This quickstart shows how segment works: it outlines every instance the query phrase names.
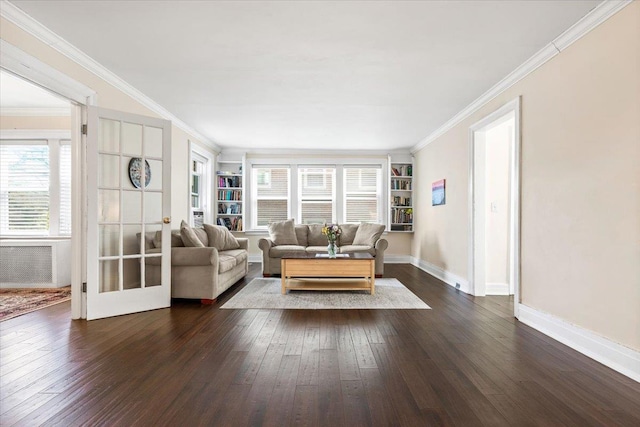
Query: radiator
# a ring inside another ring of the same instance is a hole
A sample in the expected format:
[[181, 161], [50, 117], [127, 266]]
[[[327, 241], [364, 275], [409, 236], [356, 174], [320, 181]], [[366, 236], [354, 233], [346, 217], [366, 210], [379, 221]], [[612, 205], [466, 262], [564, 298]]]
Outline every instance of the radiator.
[[0, 240], [0, 288], [42, 288], [61, 287], [70, 285], [71, 279], [71, 247], [70, 240]]

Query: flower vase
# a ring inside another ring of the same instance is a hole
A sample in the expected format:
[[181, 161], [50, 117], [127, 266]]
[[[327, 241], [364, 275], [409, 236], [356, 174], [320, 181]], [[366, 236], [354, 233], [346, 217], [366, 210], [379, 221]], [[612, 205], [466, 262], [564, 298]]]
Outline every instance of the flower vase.
[[337, 248], [335, 240], [334, 242], [330, 241], [327, 247], [328, 254], [329, 258], [336, 258]]

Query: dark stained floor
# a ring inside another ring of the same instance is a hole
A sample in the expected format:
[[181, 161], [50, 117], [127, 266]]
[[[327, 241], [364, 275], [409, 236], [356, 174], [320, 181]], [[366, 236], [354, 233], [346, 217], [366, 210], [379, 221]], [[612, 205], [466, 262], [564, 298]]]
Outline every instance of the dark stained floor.
[[451, 425], [464, 426], [640, 426], [640, 385], [513, 319], [511, 300], [507, 297], [476, 298], [457, 291], [411, 265], [386, 265], [385, 277], [396, 277], [433, 308], [430, 310], [222, 310], [218, 307], [260, 272], [259, 265], [252, 265], [250, 275], [224, 295], [211, 307], [188, 301], [174, 301], [173, 308], [95, 321], [70, 321], [70, 303], [64, 303], [0, 323], [0, 425], [179, 426], [282, 426], [291, 425], [358, 426], [362, 425], [409, 426]]

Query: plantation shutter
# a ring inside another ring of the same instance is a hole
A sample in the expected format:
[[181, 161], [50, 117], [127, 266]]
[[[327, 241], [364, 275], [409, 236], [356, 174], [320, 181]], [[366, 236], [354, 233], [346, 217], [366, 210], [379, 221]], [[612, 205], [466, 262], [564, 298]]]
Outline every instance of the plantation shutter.
[[298, 167], [299, 204], [300, 220], [302, 224], [325, 223], [333, 223], [335, 216], [335, 167]]
[[348, 223], [371, 222], [381, 222], [380, 204], [381, 202], [381, 168], [374, 166], [345, 166], [344, 170], [345, 222]]
[[50, 179], [49, 148], [46, 142], [33, 141], [27, 144], [21, 144], [3, 143], [0, 147], [0, 174], [1, 178], [0, 201], [0, 226], [3, 234], [41, 234], [45, 235], [49, 233]]
[[289, 181], [290, 173], [288, 167], [261, 167], [253, 167], [252, 176], [252, 191], [254, 195], [254, 222], [254, 227], [266, 227], [269, 223], [286, 220], [289, 216], [289, 191], [290, 185]]
[[71, 145], [66, 141], [61, 143], [60, 148], [60, 202], [59, 231], [60, 235], [71, 235]]

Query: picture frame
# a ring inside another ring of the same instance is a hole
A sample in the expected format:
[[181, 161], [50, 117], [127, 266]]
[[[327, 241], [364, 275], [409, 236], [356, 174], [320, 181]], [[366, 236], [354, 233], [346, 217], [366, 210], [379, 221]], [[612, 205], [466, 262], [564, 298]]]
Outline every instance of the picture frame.
[[432, 183], [432, 206], [438, 206], [446, 204], [446, 200], [445, 179], [441, 179]]

